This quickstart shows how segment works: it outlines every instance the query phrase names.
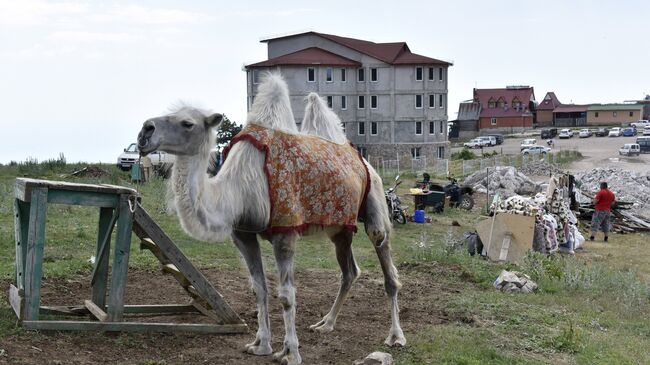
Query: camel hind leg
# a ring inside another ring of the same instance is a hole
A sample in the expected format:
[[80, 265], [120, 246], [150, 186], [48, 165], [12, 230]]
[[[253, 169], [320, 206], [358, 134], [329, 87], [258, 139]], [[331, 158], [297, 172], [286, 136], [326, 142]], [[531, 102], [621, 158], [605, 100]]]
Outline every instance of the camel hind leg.
[[359, 276], [359, 269], [354, 258], [351, 246], [352, 244], [353, 233], [347, 230], [343, 230], [333, 234], [330, 238], [336, 247], [336, 255], [341, 271], [341, 281], [339, 291], [332, 307], [328, 313], [324, 316], [322, 320], [310, 327], [311, 330], [325, 333], [333, 331], [337, 317], [353, 283]]
[[384, 343], [389, 346], [403, 346], [407, 343], [400, 325], [398, 301], [397, 298], [401, 283], [399, 282], [397, 270], [392, 261], [390, 246], [390, 237], [392, 228], [380, 178], [375, 173], [371, 173], [372, 180], [371, 189], [366, 200], [365, 229], [367, 234], [374, 246], [376, 252], [378, 256], [384, 277], [385, 290], [390, 299], [391, 307], [391, 328], [388, 336]]

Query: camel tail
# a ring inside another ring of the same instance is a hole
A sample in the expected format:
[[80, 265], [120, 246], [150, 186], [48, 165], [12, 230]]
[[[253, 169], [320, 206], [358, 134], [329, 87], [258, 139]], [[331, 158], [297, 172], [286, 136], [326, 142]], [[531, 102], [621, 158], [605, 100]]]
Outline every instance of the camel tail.
[[336, 143], [342, 144], [347, 142], [346, 134], [343, 130], [340, 118], [331, 110], [323, 99], [316, 93], [312, 92], [307, 97], [307, 103], [301, 128], [301, 132], [305, 134], [314, 135], [324, 138]]
[[272, 129], [296, 133], [298, 132], [292, 111], [287, 84], [279, 73], [267, 73], [263, 75], [263, 80], [257, 90], [251, 110], [248, 116], [247, 123], [252, 123]]

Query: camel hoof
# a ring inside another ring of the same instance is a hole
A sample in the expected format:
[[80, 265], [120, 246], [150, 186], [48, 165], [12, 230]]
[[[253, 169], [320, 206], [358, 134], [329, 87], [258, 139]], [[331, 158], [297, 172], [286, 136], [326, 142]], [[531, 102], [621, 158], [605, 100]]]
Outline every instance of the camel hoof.
[[406, 344], [406, 340], [402, 332], [399, 333], [391, 333], [386, 339], [384, 343], [388, 346], [391, 347], [404, 347]]
[[243, 351], [249, 354], [260, 356], [263, 356], [272, 354], [272, 349], [269, 343], [264, 344], [260, 344], [260, 340], [256, 340], [255, 342], [248, 344], [245, 345], [245, 350]]
[[311, 331], [322, 333], [322, 334], [332, 332], [334, 329], [334, 325], [328, 323], [325, 319], [309, 327]]
[[273, 361], [281, 364], [282, 365], [298, 365], [302, 363], [301, 357], [298, 352], [290, 352], [286, 348], [281, 351], [277, 352], [273, 355]]

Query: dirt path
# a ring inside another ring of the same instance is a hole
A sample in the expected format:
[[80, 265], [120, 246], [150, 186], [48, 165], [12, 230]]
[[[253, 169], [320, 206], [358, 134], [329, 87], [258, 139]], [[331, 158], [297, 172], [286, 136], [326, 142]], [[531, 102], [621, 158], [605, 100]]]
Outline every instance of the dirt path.
[[[0, 358], [0, 364], [195, 364], [203, 363], [224, 364], [272, 364], [271, 356], [257, 357], [242, 353], [243, 345], [252, 340], [257, 326], [254, 299], [243, 271], [208, 270], [204, 273], [214, 283], [219, 283], [219, 289], [229, 303], [251, 327], [251, 334], [222, 336], [189, 334], [110, 334], [62, 332], [44, 333], [25, 332], [16, 336], [0, 339], [0, 347], [6, 351], [6, 356]], [[308, 326], [318, 321], [329, 310], [338, 289], [338, 271], [304, 271], [297, 273], [297, 327], [304, 364], [349, 364], [375, 350], [387, 350], [382, 344], [390, 325], [388, 303], [384, 293], [383, 281], [379, 270], [366, 270], [355, 284], [338, 320], [337, 327], [333, 333], [322, 335], [310, 332]], [[450, 276], [457, 282], [464, 280], [458, 269], [427, 264], [399, 268], [402, 281], [410, 283], [400, 292], [401, 320], [407, 339], [425, 327], [449, 321], [441, 307], [441, 298], [459, 292], [443, 285], [441, 280], [431, 280], [435, 277]], [[172, 278], [142, 271], [130, 272], [126, 297], [128, 304], [184, 303], [188, 301], [182, 290]], [[89, 297], [90, 289], [85, 276], [70, 280], [44, 280], [43, 305], [80, 304]], [[274, 351], [280, 349], [283, 333], [281, 310], [277, 297], [269, 298]], [[171, 317], [151, 318], [146, 321], [172, 321]], [[275, 294], [276, 281], [273, 276], [270, 281], [270, 291]], [[198, 317], [192, 315], [189, 320], [197, 322]]]

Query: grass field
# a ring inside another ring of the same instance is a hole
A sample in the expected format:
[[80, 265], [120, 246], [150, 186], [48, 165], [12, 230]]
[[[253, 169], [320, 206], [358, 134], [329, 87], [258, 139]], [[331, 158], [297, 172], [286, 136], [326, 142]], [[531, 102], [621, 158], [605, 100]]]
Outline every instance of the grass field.
[[[650, 299], [650, 253], [647, 248], [648, 236], [640, 234], [613, 235], [608, 243], [588, 243], [587, 248], [573, 257], [529, 255], [523, 265], [496, 264], [467, 255], [457, 239], [480, 219], [478, 207], [472, 213], [449, 210], [434, 218], [434, 223], [424, 225], [410, 224], [395, 227], [393, 246], [395, 262], [402, 268], [434, 263], [445, 269], [461, 270], [463, 281], [452, 275], [438, 275], [429, 279], [447, 287], [455, 287], [455, 294], [443, 296], [432, 304], [449, 318], [445, 323], [429, 327], [417, 334], [410, 334], [408, 347], [400, 350], [390, 350], [400, 364], [650, 364], [650, 323], [648, 319]], [[88, 261], [95, 248], [97, 215], [94, 209], [65, 206], [49, 206], [46, 231], [45, 276], [52, 278], [72, 278], [89, 274], [92, 268]], [[0, 279], [4, 286], [12, 280], [14, 257], [13, 219], [13, 182], [16, 175], [84, 182], [100, 182], [129, 185], [128, 174], [109, 166], [102, 166], [110, 173], [100, 179], [61, 177], [79, 167], [62, 163], [41, 164], [34, 162], [10, 166], [0, 166]], [[200, 268], [220, 267], [225, 268], [240, 267], [239, 255], [231, 243], [205, 244], [188, 238], [182, 231], [175, 217], [167, 212], [165, 181], [155, 180], [148, 184], [135, 186], [143, 196], [143, 206]], [[331, 245], [323, 245], [321, 239], [305, 238], [300, 241], [296, 265], [298, 271], [316, 269], [339, 271]], [[490, 286], [501, 270], [507, 268], [525, 272], [540, 284], [538, 293], [527, 295], [502, 294]], [[4, 299], [0, 302], [0, 356], [3, 344], [14, 336], [41, 336], [16, 328], [13, 313]], [[355, 235], [355, 255], [362, 269], [378, 270], [374, 251], [363, 234]], [[130, 265], [135, 268], [154, 269], [158, 264], [150, 253], [140, 251], [134, 239]], [[264, 255], [268, 267], [273, 267], [270, 245], [264, 244]], [[401, 187], [403, 193], [413, 182], [406, 180]], [[118, 340], [111, 346], [121, 346]], [[456, 220], [461, 226], [451, 225]]]

